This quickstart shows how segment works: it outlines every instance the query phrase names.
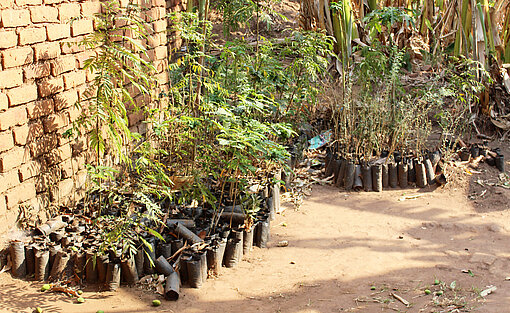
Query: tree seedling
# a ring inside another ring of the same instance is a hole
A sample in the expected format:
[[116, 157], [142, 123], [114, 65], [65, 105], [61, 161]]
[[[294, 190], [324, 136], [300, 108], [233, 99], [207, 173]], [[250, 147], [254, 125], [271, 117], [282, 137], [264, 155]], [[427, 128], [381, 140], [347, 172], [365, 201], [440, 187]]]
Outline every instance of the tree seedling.
[[49, 284], [45, 284], [41, 287], [41, 291], [44, 292], [50, 289], [51, 287], [51, 285]]

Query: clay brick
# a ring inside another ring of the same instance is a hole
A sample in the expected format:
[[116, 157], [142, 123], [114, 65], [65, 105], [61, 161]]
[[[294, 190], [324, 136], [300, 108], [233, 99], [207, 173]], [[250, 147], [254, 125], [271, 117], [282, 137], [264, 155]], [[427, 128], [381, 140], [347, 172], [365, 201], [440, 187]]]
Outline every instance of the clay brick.
[[52, 165], [60, 163], [71, 158], [72, 156], [71, 144], [66, 144], [62, 146], [55, 149], [52, 149], [51, 151], [47, 153], [45, 157], [47, 165], [51, 166]]
[[96, 73], [91, 71], [87, 71], [86, 76], [86, 81], [88, 82], [92, 82], [95, 78], [97, 75]]
[[155, 33], [164, 32], [162, 31], [167, 31], [167, 27], [168, 25], [166, 20], [164, 18], [163, 20], [155, 21], [153, 24], [153, 29]]
[[44, 129], [43, 124], [40, 120], [29, 125], [29, 130], [27, 138], [27, 143], [29, 143], [29, 144], [33, 142], [44, 135]]
[[55, 108], [56, 112], [72, 106], [78, 101], [78, 94], [76, 89], [72, 89], [58, 94], [54, 96]]
[[85, 46], [81, 46], [76, 43], [81, 42], [79, 41], [83, 40], [84, 36], [79, 36], [81, 37], [72, 38], [65, 41], [66, 42], [61, 42], [61, 50], [63, 54], [74, 54], [80, 52], [85, 51]]
[[28, 104], [27, 107], [28, 117], [31, 119], [35, 119], [44, 116], [46, 116], [54, 112], [54, 103], [53, 99], [44, 99], [46, 100], [35, 101]]
[[40, 162], [38, 161], [31, 161], [24, 164], [19, 168], [19, 178], [21, 182], [23, 182], [33, 177], [38, 175], [42, 170], [42, 166]]
[[84, 16], [91, 16], [98, 13], [101, 13], [101, 2], [97, 1], [87, 1], [81, 3], [81, 11]]
[[42, 80], [38, 83], [39, 91], [39, 93], [41, 97], [45, 97], [50, 95], [55, 94], [63, 90], [64, 85], [62, 77], [58, 77], [54, 78], [49, 78]]
[[94, 52], [90, 51], [85, 51], [75, 55], [78, 62], [78, 68], [81, 69], [85, 66], [85, 61], [86, 61], [91, 58], [94, 54]]
[[53, 132], [42, 137], [38, 140], [30, 143], [29, 146], [32, 156], [32, 157], [36, 158], [49, 151], [56, 147], [57, 143], [57, 137]]
[[[80, 171], [85, 168], [86, 161], [84, 156], [77, 156], [70, 159], [72, 160], [72, 164], [74, 168], [75, 171]], [[75, 148], [73, 145], [73, 152]]]
[[72, 122], [76, 121], [81, 114], [82, 112], [80, 108], [74, 107], [72, 107], [66, 110], [68, 112], [69, 116], [70, 122]]
[[61, 201], [72, 193], [74, 185], [74, 180], [69, 178], [58, 182], [57, 186], [51, 188], [51, 197], [52, 201]]
[[63, 77], [65, 85], [65, 90], [76, 87], [85, 83], [86, 79], [86, 75], [85, 71], [81, 70], [81, 71], [72, 72], [64, 74]]
[[27, 28], [20, 30], [19, 37], [19, 43], [20, 45], [24, 45], [42, 42], [46, 40], [46, 30], [43, 26], [38, 28]]
[[149, 57], [152, 61], [166, 59], [167, 55], [168, 55], [168, 51], [166, 46], [159, 46], [154, 49], [147, 51], [147, 53]]
[[61, 52], [60, 45], [58, 42], [45, 42], [47, 43], [42, 43], [34, 45], [35, 57], [36, 61], [55, 58], [59, 56]]
[[153, 34], [149, 36], [148, 37], [148, 43], [149, 47], [154, 47], [152, 48], [159, 46], [167, 42], [165, 31], [160, 33]]
[[0, 8], [11, 8], [13, 6], [14, 2], [14, 0], [0, 0]]
[[0, 71], [0, 88], [10, 88], [14, 87], [19, 86], [23, 83], [23, 77], [21, 69], [17, 68], [19, 69], [11, 69]]
[[50, 6], [37, 6], [35, 7], [30, 7], [30, 13], [31, 19], [33, 23], [54, 22], [58, 22], [57, 15], [58, 17], [58, 9]]
[[0, 31], [0, 49], [3, 49], [13, 47], [17, 45], [18, 41], [18, 37], [15, 32], [16, 31], [13, 30], [9, 31]]
[[12, 27], [25, 26], [30, 24], [30, 14], [28, 10], [24, 9], [20, 10], [14, 9], [6, 9], [1, 11], [1, 18], [3, 27]]
[[166, 7], [166, 0], [154, 0], [153, 2], [152, 0], [152, 5], [155, 6], [159, 6]]
[[0, 132], [0, 152], [3, 152], [8, 150], [14, 147], [14, 142], [12, 134], [10, 131], [3, 131], [5, 132]]
[[53, 76], [57, 76], [63, 73], [68, 72], [76, 68], [76, 58], [73, 56], [64, 56], [66, 57], [61, 57], [55, 60], [51, 63], [52, 70], [52, 74]]
[[168, 73], [166, 72], [165, 72], [155, 75], [155, 78], [158, 83], [162, 85], [167, 84], [169, 81]]
[[42, 4], [42, 0], [16, 0], [16, 5], [22, 7], [22, 6], [31, 5], [40, 5]]
[[147, 11], [146, 16], [146, 21], [148, 22], [162, 19], [166, 14], [166, 12], [165, 8], [159, 7], [154, 7]]
[[61, 128], [69, 124], [69, 120], [66, 112], [61, 112], [50, 115], [43, 120], [44, 129], [46, 133], [48, 133], [60, 128]]
[[86, 185], [88, 175], [86, 170], [80, 170], [75, 176], [76, 181], [75, 182], [75, 187], [77, 188], [81, 188]]
[[2, 193], [11, 188], [19, 184], [20, 180], [19, 182], [18, 171], [16, 170], [12, 170], [5, 173], [1, 174], [0, 175], [0, 181], [2, 182], [0, 185], [0, 193]]
[[65, 3], [60, 5], [58, 9], [59, 13], [59, 20], [64, 23], [67, 22], [73, 18], [79, 17], [81, 9], [80, 4], [76, 3]]
[[3, 51], [3, 64], [4, 68], [8, 68], [15, 67], [27, 64], [32, 63], [34, 55], [32, 47], [16, 47]]
[[6, 198], [4, 194], [0, 194], [0, 216], [4, 217], [7, 213], [7, 209]]
[[70, 37], [70, 25], [68, 24], [48, 24], [47, 26], [46, 24], [47, 37], [49, 41], [54, 41], [59, 39], [66, 38]]
[[73, 168], [72, 159], [68, 159], [60, 164], [59, 166], [61, 170], [62, 178], [70, 178], [73, 176], [75, 169]]
[[1, 154], [0, 155], [0, 172], [4, 173], [14, 168], [19, 166], [24, 163], [25, 159], [25, 149], [21, 147], [14, 147], [14, 148], [8, 151]]
[[71, 33], [73, 37], [75, 37], [81, 35], [89, 34], [93, 32], [93, 25], [92, 20], [84, 19], [80, 19], [82, 20], [75, 20], [71, 25]]
[[144, 116], [142, 111], [138, 111], [130, 114], [128, 116], [129, 125], [132, 126], [137, 124], [144, 119]]
[[11, 209], [15, 208], [18, 204], [28, 200], [36, 197], [36, 193], [35, 184], [33, 180], [29, 180], [24, 182], [13, 188], [6, 193], [6, 199], [8, 208]]
[[25, 106], [18, 106], [20, 107], [16, 107], [10, 108], [4, 112], [0, 114], [0, 130], [7, 130], [9, 127], [17, 125], [21, 125], [27, 122], [28, 121], [27, 116], [27, 111]]
[[38, 98], [37, 86], [33, 82], [32, 84], [28, 84], [15, 88], [9, 90], [7, 94], [10, 102], [10, 107], [18, 106], [18, 105], [29, 102], [34, 101]]
[[36, 64], [32, 64], [23, 68], [25, 77], [26, 80], [30, 80], [32, 79], [46, 77], [50, 75], [50, 63], [40, 63]]
[[17, 145], [24, 145], [27, 143], [27, 139], [29, 134], [30, 127], [26, 124], [21, 126], [13, 128], [13, 134], [14, 140]]
[[6, 94], [4, 93], [0, 93], [0, 111], [6, 110], [8, 107], [8, 99]]

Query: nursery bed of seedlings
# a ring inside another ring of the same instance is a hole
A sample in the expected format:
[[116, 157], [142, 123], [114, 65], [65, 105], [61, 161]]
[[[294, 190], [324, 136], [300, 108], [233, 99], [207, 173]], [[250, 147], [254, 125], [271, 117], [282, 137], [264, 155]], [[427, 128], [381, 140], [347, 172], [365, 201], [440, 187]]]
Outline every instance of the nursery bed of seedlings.
[[[24, 238], [11, 242], [10, 251], [12, 263], [12, 275], [16, 277], [52, 282], [52, 288], [67, 288], [68, 293], [80, 289], [83, 284], [98, 284], [102, 290], [116, 290], [121, 283], [131, 285], [138, 282], [143, 276], [156, 274], [165, 281], [165, 299], [175, 300], [179, 298], [180, 286], [185, 285], [194, 288], [200, 288], [209, 275], [217, 275], [223, 265], [228, 268], [234, 267], [240, 262], [243, 256], [249, 253], [253, 246], [264, 248], [269, 240], [271, 215], [274, 214], [273, 187], [269, 186], [259, 187], [253, 196], [260, 199], [260, 209], [255, 213], [248, 216], [243, 205], [224, 205], [220, 213], [212, 208], [185, 205], [179, 205], [165, 201], [161, 201], [161, 210], [165, 216], [164, 224], [158, 225], [146, 217], [151, 210], [136, 200], [130, 203], [145, 214], [133, 214], [129, 217], [133, 223], [125, 224], [135, 228], [115, 241], [115, 245], [104, 246], [105, 237], [112, 236], [112, 230], [108, 224], [112, 220], [108, 217], [120, 214], [113, 205], [103, 209], [104, 215], [94, 219], [85, 212], [62, 214], [31, 230]], [[124, 196], [124, 200], [130, 196]]]

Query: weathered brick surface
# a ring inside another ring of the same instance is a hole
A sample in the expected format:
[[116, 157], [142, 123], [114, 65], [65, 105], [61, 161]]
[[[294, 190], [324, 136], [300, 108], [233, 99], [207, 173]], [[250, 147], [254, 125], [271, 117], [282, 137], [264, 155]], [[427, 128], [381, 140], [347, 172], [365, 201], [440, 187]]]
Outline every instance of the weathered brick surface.
[[65, 56], [57, 59], [52, 62], [52, 74], [53, 76], [57, 76], [63, 73], [68, 72], [76, 68], [76, 57], [71, 55], [72, 56]]
[[31, 119], [36, 119], [50, 114], [53, 113], [54, 109], [54, 103], [53, 99], [44, 99], [46, 100], [41, 100], [32, 102], [27, 105], [27, 109], [28, 117]]
[[79, 86], [85, 83], [86, 79], [86, 73], [83, 71], [76, 71], [68, 73], [67, 73], [63, 75], [65, 87], [66, 90]]
[[13, 128], [13, 134], [14, 140], [17, 145], [25, 145], [27, 142], [28, 137], [30, 128], [27, 123], [18, 127]]
[[79, 20], [74, 20], [71, 26], [71, 33], [73, 37], [80, 36], [78, 35], [83, 35], [92, 33], [93, 29], [93, 25], [92, 20], [86, 19], [83, 19]]
[[28, 121], [27, 116], [27, 111], [25, 106], [19, 106], [17, 107], [9, 108], [9, 109], [2, 113], [0, 113], [0, 130], [6, 130], [12, 126], [17, 125], [21, 125], [27, 122]]
[[30, 7], [30, 14], [32, 23], [54, 22], [58, 22], [58, 9], [50, 6], [37, 6], [33, 7]]
[[0, 194], [0, 218], [1, 218], [6, 215], [7, 211], [7, 209], [6, 198], [4, 194]]
[[14, 147], [14, 142], [12, 134], [10, 131], [3, 131], [5, 132], [0, 132], [0, 152], [3, 152], [8, 150]]
[[72, 89], [58, 94], [54, 96], [55, 104], [55, 109], [56, 111], [60, 111], [66, 108], [68, 108], [72, 106], [78, 101], [78, 96], [77, 91], [76, 89]]
[[2, 52], [3, 60], [3, 64], [4, 68], [8, 68], [15, 67], [31, 63], [33, 62], [34, 54], [32, 47], [17, 47], [15, 48], [7, 49]]
[[44, 63], [33, 64], [28, 66], [23, 67], [25, 78], [26, 80], [30, 80], [38, 78], [46, 77], [50, 75], [50, 63], [46, 62]]
[[18, 41], [18, 37], [15, 31], [13, 30], [8, 30], [10, 31], [2, 30], [4, 31], [0, 31], [0, 49], [3, 49], [13, 47], [17, 45]]
[[18, 171], [16, 170], [12, 170], [5, 173], [0, 173], [0, 180], [3, 184], [0, 184], [0, 193], [4, 193], [7, 190], [19, 184], [19, 180]]
[[24, 26], [29, 25], [30, 21], [30, 12], [26, 9], [6, 9], [1, 11], [1, 19], [3, 27], [13, 27]]
[[20, 105], [28, 102], [35, 101], [38, 97], [37, 87], [34, 82], [30, 84], [27, 84], [16, 88], [10, 89], [8, 92], [9, 101], [11, 107]]
[[42, 4], [42, 0], [16, 0], [16, 5], [20, 7], [28, 5], [40, 5]]
[[21, 30], [19, 34], [19, 43], [20, 45], [24, 45], [42, 42], [46, 40], [46, 28], [42, 27], [34, 27], [32, 28], [26, 28]]
[[8, 107], [8, 99], [6, 94], [0, 92], [0, 112], [7, 109]]
[[33, 158], [36, 158], [49, 151], [50, 151], [56, 147], [58, 142], [57, 137], [54, 133], [50, 133], [40, 138], [39, 140], [31, 142], [29, 145], [30, 150]]
[[36, 176], [42, 171], [43, 167], [39, 161], [31, 161], [24, 164], [19, 168], [19, 178], [21, 182], [25, 181], [31, 178]]
[[35, 54], [35, 58], [37, 61], [42, 60], [52, 59], [57, 57], [60, 55], [61, 51], [60, 44], [57, 42], [46, 42], [48, 43], [43, 43], [35, 45], [34, 48]]
[[39, 91], [39, 95], [42, 97], [47, 97], [47, 96], [55, 94], [63, 90], [64, 88], [63, 78], [60, 75], [59, 77], [49, 78], [42, 80], [38, 83]]
[[101, 3], [98, 1], [88, 1], [86, 2], [82, 2], [81, 5], [81, 11], [84, 16], [91, 16], [94, 14], [100, 13], [101, 11]]
[[59, 13], [59, 20], [62, 22], [67, 22], [71, 20], [73, 18], [79, 17], [80, 15], [81, 7], [79, 3], [65, 3], [60, 5], [58, 9]]
[[[95, 29], [90, 15], [101, 12], [101, 2], [96, 0], [0, 0], [0, 194], [0, 247], [9, 223], [14, 225], [17, 213], [13, 208], [20, 204], [33, 206], [34, 213], [43, 216], [37, 210], [44, 210], [50, 200], [61, 202], [82, 195], [87, 176], [85, 163], [95, 156], [88, 149], [88, 143], [85, 137], [76, 138], [63, 136], [64, 132], [70, 128], [70, 124], [81, 115], [81, 110], [74, 105], [78, 100], [85, 108], [89, 103], [85, 91], [96, 76], [93, 72], [83, 70], [86, 60], [95, 54], [95, 50], [74, 44], [81, 41]], [[168, 90], [166, 70], [169, 49], [178, 47], [178, 41], [169, 43], [167, 38], [173, 38], [167, 31], [168, 22], [165, 16], [167, 12], [174, 11], [180, 0], [153, 0], [142, 4], [148, 10], [141, 17], [152, 24], [155, 30], [148, 39], [136, 40], [150, 49], [150, 57], [156, 68], [155, 79], [164, 85], [158, 87], [153, 91]], [[129, 121], [134, 129], [145, 132], [148, 127], [137, 125], [144, 117], [142, 111], [134, 112], [130, 108]], [[149, 99], [133, 89], [129, 91], [139, 103], [149, 103]], [[115, 24], [122, 25], [125, 21], [117, 20]], [[125, 6], [130, 0], [120, 0]], [[127, 30], [124, 35], [131, 35]]]
[[66, 144], [58, 148], [52, 150], [48, 153], [46, 155], [46, 164], [51, 166], [62, 162], [71, 158], [72, 154], [71, 144]]
[[69, 120], [68, 116], [66, 112], [61, 112], [59, 113], [51, 114], [43, 120], [43, 123], [45, 132], [52, 132], [57, 129], [59, 129], [69, 124]]
[[25, 160], [26, 162], [26, 156], [25, 149], [21, 147], [15, 147], [7, 151], [0, 154], [0, 172], [4, 173], [19, 166], [24, 163]]
[[14, 0], [0, 0], [0, 8], [11, 8], [13, 6], [14, 2]]
[[5, 70], [0, 72], [0, 88], [10, 88], [14, 87], [19, 86], [23, 83], [23, 79], [22, 70], [19, 68], [15, 69], [11, 69]]
[[23, 202], [36, 197], [35, 183], [36, 182], [32, 180], [28, 180], [7, 191], [6, 195], [7, 205], [9, 209], [15, 208], [19, 204]]
[[70, 35], [70, 25], [68, 24], [48, 24], [47, 26], [46, 24], [47, 37], [49, 41], [53, 41], [64, 38], [68, 38]]

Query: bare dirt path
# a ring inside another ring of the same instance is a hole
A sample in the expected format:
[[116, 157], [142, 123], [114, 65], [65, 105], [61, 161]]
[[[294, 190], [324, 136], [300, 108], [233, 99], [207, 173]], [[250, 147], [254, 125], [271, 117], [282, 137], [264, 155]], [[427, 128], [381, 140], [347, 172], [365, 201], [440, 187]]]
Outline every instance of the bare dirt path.
[[[154, 308], [150, 306], [152, 299], [158, 298], [153, 293], [125, 287], [114, 293], [98, 293], [85, 289], [86, 304], [78, 304], [60, 294], [45, 294], [38, 292], [41, 284], [11, 279], [9, 274], [0, 274], [0, 312], [31, 312], [37, 306], [48, 312], [95, 312], [100, 309], [106, 312], [429, 312], [510, 312], [510, 282], [504, 279], [510, 275], [510, 214], [509, 210], [479, 212], [467, 198], [469, 187], [429, 192], [414, 190], [397, 190], [378, 193], [346, 193], [329, 186], [316, 186], [312, 194], [298, 210], [288, 209], [272, 223], [272, 237], [269, 249], [255, 248], [236, 269], [224, 269], [220, 277], [208, 280], [200, 290], [184, 288], [178, 302], [163, 301], [162, 307]], [[497, 290], [483, 299], [477, 295], [489, 285], [497, 286]], [[416, 200], [399, 201], [403, 195], [424, 194]], [[289, 247], [277, 247], [277, 242], [288, 239]], [[399, 296], [410, 303], [408, 308], [391, 294]], [[442, 288], [445, 293], [441, 296], [433, 295]], [[430, 295], [423, 293], [426, 288], [432, 291]], [[433, 285], [435, 279], [441, 281], [440, 285]], [[462, 272], [469, 269], [474, 276]], [[453, 280], [455, 289], [449, 288]]]

